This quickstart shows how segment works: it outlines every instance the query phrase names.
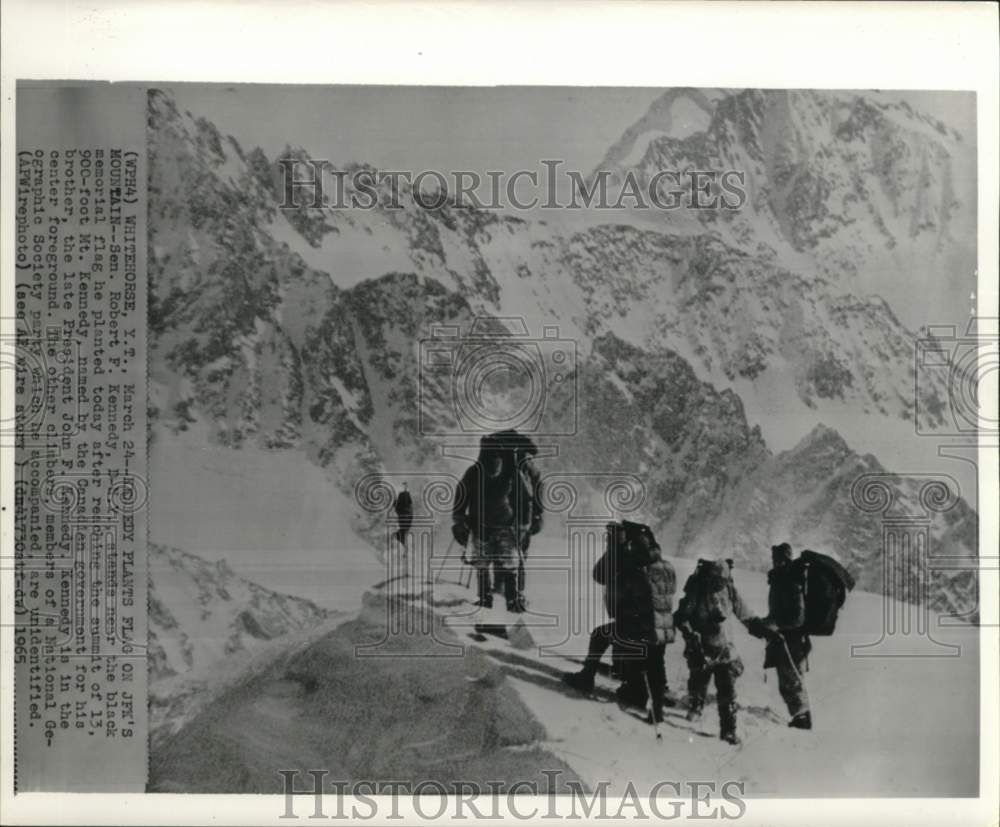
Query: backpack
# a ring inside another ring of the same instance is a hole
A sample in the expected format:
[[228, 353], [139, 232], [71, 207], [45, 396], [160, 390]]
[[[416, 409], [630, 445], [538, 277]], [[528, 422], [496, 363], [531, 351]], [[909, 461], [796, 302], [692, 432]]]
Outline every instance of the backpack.
[[730, 604], [732, 583], [731, 570], [725, 562], [701, 558], [684, 585], [684, 597], [691, 619], [699, 623], [723, 624], [730, 615]]
[[625, 532], [627, 544], [637, 544], [650, 549], [655, 548], [660, 548], [651, 529], [648, 525], [622, 520], [621, 525]]
[[840, 610], [843, 606], [848, 592], [854, 588], [855, 581], [848, 571], [835, 559], [826, 555], [809, 550], [805, 550], [790, 564], [800, 577], [802, 582], [805, 613], [805, 621], [801, 630], [811, 636], [828, 636], [833, 634]]
[[539, 452], [530, 437], [513, 430], [507, 430], [483, 436], [480, 442], [480, 463], [484, 461], [487, 455], [503, 457], [505, 473], [501, 479], [493, 481], [483, 476], [482, 487], [484, 500], [488, 502], [487, 511], [491, 512], [497, 503], [492, 502], [502, 500], [504, 504], [517, 519], [520, 524], [529, 525], [540, 518], [541, 504], [534, 489], [535, 483], [524, 463]]

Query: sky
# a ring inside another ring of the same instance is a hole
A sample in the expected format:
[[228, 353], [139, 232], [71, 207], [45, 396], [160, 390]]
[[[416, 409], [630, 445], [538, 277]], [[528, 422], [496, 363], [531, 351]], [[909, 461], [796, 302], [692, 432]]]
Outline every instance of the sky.
[[520, 87], [385, 87], [339, 86], [309, 87], [177, 85], [171, 88], [180, 107], [210, 118], [223, 133], [235, 135], [243, 144], [258, 145], [272, 158], [289, 143], [306, 148], [313, 157], [327, 159], [337, 165], [361, 161], [388, 170], [538, 169], [540, 159], [564, 159], [569, 167], [590, 172], [628, 125], [640, 118], [663, 89]]
[[[541, 158], [562, 158], [570, 167], [590, 172], [627, 127], [643, 116], [653, 101], [667, 91], [663, 88], [555, 87], [308, 86], [180, 84], [169, 87], [181, 108], [210, 118], [224, 134], [232, 134], [249, 147], [258, 144], [271, 158], [290, 143], [307, 149], [313, 156], [341, 165], [350, 162], [365, 162], [384, 169], [537, 169]], [[914, 107], [939, 118], [973, 141], [974, 96], [920, 91], [882, 92], [881, 96], [908, 100]]]

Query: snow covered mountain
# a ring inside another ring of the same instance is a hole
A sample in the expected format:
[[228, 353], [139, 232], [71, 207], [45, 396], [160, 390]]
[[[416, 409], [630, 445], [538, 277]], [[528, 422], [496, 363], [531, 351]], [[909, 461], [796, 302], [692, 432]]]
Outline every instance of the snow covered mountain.
[[221, 684], [224, 674], [242, 671], [253, 656], [265, 653], [276, 639], [282, 649], [289, 644], [289, 635], [311, 629], [331, 619], [331, 614], [309, 601], [271, 591], [236, 575], [224, 561], [212, 563], [188, 552], [152, 544], [149, 548], [150, 585], [148, 662], [149, 666], [151, 727], [154, 741], [183, 723], [193, 710], [211, 698], [211, 687]]
[[[883, 534], [882, 513], [859, 510], [853, 486], [861, 475], [879, 475], [891, 490], [896, 514], [924, 515], [920, 489], [925, 480], [891, 473], [871, 454], [859, 454], [834, 430], [820, 423], [792, 449], [772, 454], [757, 429], [748, 425], [739, 396], [698, 380], [690, 365], [674, 353], [650, 354], [609, 334], [594, 340], [592, 358], [584, 366], [581, 420], [586, 423], [580, 439], [568, 447], [567, 466], [639, 472], [647, 487], [647, 503], [640, 515], [656, 528], [664, 547], [684, 555], [734, 558], [750, 568], [768, 567], [768, 547], [784, 537], [800, 548], [811, 547], [838, 555], [855, 575], [862, 588], [877, 592], [883, 588], [882, 554]], [[965, 501], [957, 497], [940, 513], [928, 513], [934, 553], [974, 561], [978, 538], [978, 517]], [[953, 611], [974, 606], [975, 578], [969, 571], [931, 574], [931, 602], [936, 609]], [[902, 579], [917, 576], [915, 558]], [[607, 432], [625, 437], [619, 440], [607, 439]]]
[[[930, 427], [945, 421], [948, 390], [942, 377], [927, 377], [914, 401], [914, 335], [861, 278], [845, 278], [851, 260], [858, 275], [881, 251], [933, 239], [944, 250], [959, 236], [942, 147], [957, 139], [922, 116], [870, 102], [809, 93], [718, 93], [709, 98], [677, 94], [612, 148], [608, 164], [646, 174], [654, 164], [734, 164], [752, 171], [751, 208], [730, 218], [685, 215], [656, 230], [628, 224], [549, 223], [450, 205], [428, 212], [402, 196], [402, 209], [279, 211], [276, 161], [221, 134], [209, 121], [179, 111], [167, 93], [150, 94], [150, 373], [153, 428], [180, 431], [197, 421], [215, 445], [294, 451], [337, 476], [345, 495], [368, 472], [446, 467], [424, 426], [456, 421], [450, 376], [423, 373], [420, 344], [438, 324], [467, 330], [483, 316], [499, 336], [505, 316], [522, 318], [534, 342], [548, 324], [576, 346], [575, 383], [579, 433], [559, 439], [560, 457], [546, 469], [625, 470], [643, 475], [650, 493], [647, 518], [680, 553], [731, 553], [753, 566], [763, 565], [775, 536], [840, 552], [865, 587], [880, 586], [882, 545], [877, 519], [852, 507], [849, 488], [857, 472], [882, 469], [876, 457], [850, 449], [874, 419], [911, 434], [914, 417]], [[744, 399], [760, 389], [808, 412], [809, 426], [782, 453], [769, 446]], [[975, 556], [975, 514], [962, 502], [934, 520], [934, 540], [962, 556]], [[934, 587], [936, 604], [964, 610], [974, 598], [968, 575], [951, 573]], [[844, 408], [860, 415], [844, 438], [819, 423]], [[811, 214], [804, 207], [813, 188], [824, 193], [836, 183]], [[805, 141], [824, 123], [834, 145]], [[896, 487], [904, 501], [913, 502], [912, 485], [902, 478]], [[878, 167], [860, 157], [862, 148], [883, 158]], [[898, 186], [889, 221], [886, 187]]]
[[191, 553], [152, 544], [150, 548], [150, 566], [154, 595], [150, 599], [150, 674], [153, 681], [169, 676], [198, 670], [236, 652], [245, 651], [282, 635], [319, 623], [327, 617], [327, 612], [307, 600], [271, 591], [237, 576], [225, 562], [210, 563]]
[[[957, 323], [967, 315], [967, 303], [961, 286], [942, 306], [946, 288], [968, 284], [975, 265], [975, 147], [956, 130], [915, 108], [904, 98], [877, 93], [759, 89], [717, 93], [711, 102], [700, 90], [673, 90], [664, 94], [608, 154], [597, 170], [609, 170], [613, 181], [632, 175], [644, 186], [660, 170], [743, 170], [747, 202], [738, 210], [688, 210], [708, 230], [744, 249], [770, 248], [787, 267], [818, 273], [836, 283], [838, 290], [884, 295], [910, 324]], [[914, 288], [919, 292], [919, 304], [914, 304]]]

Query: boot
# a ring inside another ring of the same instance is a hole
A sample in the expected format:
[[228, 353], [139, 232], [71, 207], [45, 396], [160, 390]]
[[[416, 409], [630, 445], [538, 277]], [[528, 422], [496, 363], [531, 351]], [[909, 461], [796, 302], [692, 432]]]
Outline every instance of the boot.
[[522, 613], [526, 611], [527, 603], [523, 594], [518, 591], [514, 571], [503, 571], [503, 578], [504, 592], [508, 611], [514, 613]]
[[719, 704], [720, 730], [720, 738], [728, 743], [739, 746], [742, 742], [737, 733], [737, 709], [736, 704], [732, 702]]
[[788, 726], [792, 728], [797, 728], [807, 730], [812, 729], [811, 714], [809, 710], [805, 710], [792, 718]]
[[521, 594], [511, 599], [507, 599], [507, 610], [512, 613], [524, 613], [527, 609], [527, 602]]
[[679, 702], [676, 696], [668, 688], [664, 688], [662, 704], [666, 708], [673, 708], [678, 706]]
[[696, 722], [700, 720], [702, 716], [703, 705], [703, 701], [699, 699], [689, 698], [688, 705], [688, 710], [686, 716], [687, 721], [692, 722]]
[[646, 690], [627, 681], [618, 687], [615, 694], [618, 702], [622, 707], [644, 710], [646, 707]]
[[564, 673], [561, 678], [563, 683], [572, 688], [580, 692], [587, 694], [591, 693], [594, 688], [594, 674], [586, 669], [584, 669], [579, 672], [573, 673]]

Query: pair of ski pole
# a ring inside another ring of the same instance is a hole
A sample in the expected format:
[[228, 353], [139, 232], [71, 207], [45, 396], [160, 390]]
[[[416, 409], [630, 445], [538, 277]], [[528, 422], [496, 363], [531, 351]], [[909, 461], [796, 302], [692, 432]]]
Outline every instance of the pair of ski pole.
[[[461, 560], [468, 568], [468, 578], [466, 579], [464, 570], [459, 576], [458, 584], [466, 588], [471, 587], [473, 567], [469, 565], [463, 549]], [[456, 541], [453, 538], [449, 544], [441, 564], [434, 579], [434, 583], [439, 583], [444, 570], [449, 560]]]

